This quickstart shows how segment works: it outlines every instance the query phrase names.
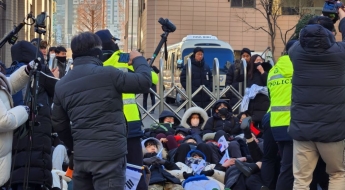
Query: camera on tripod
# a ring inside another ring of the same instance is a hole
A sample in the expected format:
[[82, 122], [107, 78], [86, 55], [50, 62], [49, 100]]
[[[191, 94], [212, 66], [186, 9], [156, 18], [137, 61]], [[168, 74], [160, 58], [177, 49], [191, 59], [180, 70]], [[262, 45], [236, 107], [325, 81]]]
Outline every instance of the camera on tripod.
[[35, 32], [39, 33], [40, 34], [45, 34], [46, 32], [46, 19], [48, 15], [47, 16], [46, 12], [43, 12], [37, 16], [35, 20], [34, 18], [35, 22]]
[[339, 20], [338, 9], [340, 8], [344, 9], [344, 4], [341, 2], [336, 1], [338, 0], [325, 0], [325, 3], [323, 7], [322, 12], [323, 16], [329, 17], [329, 18], [333, 20], [333, 23], [336, 23], [337, 20]]
[[159, 18], [158, 22], [162, 25], [162, 30], [165, 32], [174, 32], [176, 30], [176, 26], [168, 19]]

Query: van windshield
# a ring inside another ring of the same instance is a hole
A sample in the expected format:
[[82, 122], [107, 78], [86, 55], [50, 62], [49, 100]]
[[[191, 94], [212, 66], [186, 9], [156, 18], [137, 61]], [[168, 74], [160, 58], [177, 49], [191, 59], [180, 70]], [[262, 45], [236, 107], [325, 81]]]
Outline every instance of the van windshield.
[[[234, 60], [234, 55], [232, 51], [233, 50], [222, 48], [203, 48], [204, 52], [204, 57], [205, 63], [207, 63], [212, 71], [213, 64], [213, 60], [214, 58], [218, 58], [219, 62], [220, 72], [222, 74], [227, 73], [227, 71], [230, 66], [230, 64], [233, 64]], [[187, 48], [182, 51], [183, 64], [185, 64], [187, 60], [187, 58], [193, 53], [193, 49], [195, 48]]]

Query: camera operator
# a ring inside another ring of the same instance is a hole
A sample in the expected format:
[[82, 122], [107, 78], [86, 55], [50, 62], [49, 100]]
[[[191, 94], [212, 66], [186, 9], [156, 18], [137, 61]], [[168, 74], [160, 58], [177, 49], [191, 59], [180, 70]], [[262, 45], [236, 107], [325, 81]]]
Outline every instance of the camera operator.
[[[27, 121], [29, 113], [29, 107], [21, 105], [14, 107], [13, 102], [11, 95], [22, 89], [29, 82], [29, 78], [28, 74], [34, 66], [34, 62], [32, 61], [26, 66], [20, 67], [17, 71], [7, 78], [1, 71], [0, 74], [0, 136], [0, 188], [8, 181], [10, 177], [10, 173], [12, 158], [12, 147], [13, 131]], [[1, 70], [2, 72], [5, 66], [3, 63], [1, 66]]]
[[[140, 93], [147, 92], [151, 85], [151, 69], [147, 64], [145, 59], [138, 51], [132, 51], [130, 54], [129, 66], [133, 65], [135, 73], [122, 71], [113, 67], [104, 67], [101, 59], [103, 54], [101, 49], [102, 45], [101, 39], [95, 34], [88, 32], [84, 32], [74, 37], [71, 42], [71, 48], [73, 53], [74, 65], [73, 69], [57, 83], [55, 94], [52, 118], [55, 130], [59, 136], [69, 149], [74, 151], [74, 158], [73, 189], [80, 190], [84, 189], [113, 190], [124, 189], [126, 177], [125, 175], [126, 167], [127, 141], [126, 121], [123, 112], [125, 103], [122, 99], [123, 93]], [[141, 153], [140, 149], [136, 149], [136, 154]]]
[[342, 35], [342, 42], [336, 42], [335, 37], [332, 33], [334, 27], [333, 22], [329, 17], [317, 16], [309, 20], [308, 25], [304, 27], [300, 33], [300, 39], [290, 48], [289, 53], [294, 69], [292, 84], [291, 122], [288, 131], [289, 135], [293, 138], [293, 156], [294, 190], [308, 189], [311, 181], [313, 172], [320, 155], [326, 164], [326, 170], [329, 175], [329, 189], [343, 189], [345, 186], [345, 177], [344, 152], [345, 146], [344, 142], [345, 136], [345, 49], [345, 13], [342, 7], [338, 9], [340, 19], [339, 30]]
[[[143, 164], [143, 155], [141, 155], [141, 150], [140, 152], [136, 151], [141, 149], [141, 142], [140, 138], [143, 137], [141, 116], [138, 107], [136, 103], [136, 95], [133, 93], [122, 93], [123, 107], [123, 111], [126, 118], [128, 130], [127, 147], [128, 154], [127, 155], [127, 162], [135, 165], [142, 166]], [[111, 34], [109, 30], [101, 30], [94, 33], [102, 40], [103, 62], [103, 66], [112, 66], [121, 70], [125, 72], [135, 73], [134, 67], [128, 64], [126, 60], [122, 60], [120, 59], [122, 52], [116, 43], [115, 38]], [[144, 190], [148, 188], [148, 184], [146, 184], [143, 176], [138, 185], [137, 189]], [[158, 75], [153, 71], [151, 71], [151, 78], [153, 84], [157, 84], [158, 80]]]
[[[41, 125], [33, 127], [32, 136], [27, 135], [22, 138], [19, 138], [20, 134], [14, 135], [13, 147], [15, 155], [14, 156], [14, 169], [12, 172], [12, 190], [22, 189], [24, 185], [22, 184], [28, 179], [28, 186], [32, 189], [41, 189], [41, 186], [50, 187], [52, 186], [52, 180], [51, 171], [52, 167], [51, 148], [51, 135], [52, 131], [51, 114], [51, 106], [55, 85], [57, 81], [49, 69], [44, 63], [43, 54], [38, 50], [38, 55], [41, 59], [39, 66], [42, 73], [39, 76], [37, 98], [37, 103], [40, 105], [36, 119]], [[20, 41], [11, 47], [12, 60], [22, 64], [27, 65], [29, 61], [35, 59], [36, 57], [37, 48], [27, 41]], [[32, 158], [29, 166], [29, 155], [30, 153]], [[25, 95], [25, 91], [30, 89], [24, 89], [23, 95]], [[32, 147], [30, 147], [30, 142], [32, 139]], [[27, 174], [30, 167], [30, 175]]]

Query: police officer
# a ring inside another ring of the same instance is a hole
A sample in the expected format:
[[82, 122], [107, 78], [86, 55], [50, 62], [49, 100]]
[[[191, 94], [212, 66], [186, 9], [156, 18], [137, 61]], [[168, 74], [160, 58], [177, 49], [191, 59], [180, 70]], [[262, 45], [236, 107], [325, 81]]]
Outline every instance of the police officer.
[[[282, 190], [287, 189], [291, 190], [293, 186], [294, 176], [293, 177], [292, 167], [293, 145], [292, 138], [288, 135], [287, 130], [290, 123], [291, 90], [292, 86], [291, 82], [293, 73], [293, 66], [291, 61], [287, 52], [286, 55], [283, 55], [269, 72], [268, 74], [267, 85], [269, 90], [270, 104], [270, 121], [271, 131], [273, 135], [275, 141], [277, 142], [279, 151], [280, 151], [282, 157], [280, 170], [280, 174], [276, 185], [276, 189], [280, 189]], [[286, 53], [296, 41], [292, 40], [287, 43], [286, 47]]]
[[[127, 147], [128, 154], [127, 155], [127, 162], [135, 165], [142, 166], [143, 164], [143, 159], [141, 143], [140, 139], [143, 135], [141, 118], [140, 114], [139, 109], [136, 103], [136, 95], [129, 93], [122, 94], [123, 102], [123, 111], [126, 117], [128, 130]], [[112, 66], [117, 68], [125, 72], [135, 72], [132, 65], [129, 66], [125, 59], [125, 54], [121, 51], [116, 43], [115, 43], [117, 39], [112, 36], [109, 30], [101, 30], [94, 33], [99, 36], [102, 41], [103, 59], [103, 66]], [[148, 184], [146, 184], [142, 174], [142, 176], [139, 183], [137, 189], [143, 190], [148, 189]], [[157, 85], [158, 79], [158, 75], [152, 70], [152, 83]]]

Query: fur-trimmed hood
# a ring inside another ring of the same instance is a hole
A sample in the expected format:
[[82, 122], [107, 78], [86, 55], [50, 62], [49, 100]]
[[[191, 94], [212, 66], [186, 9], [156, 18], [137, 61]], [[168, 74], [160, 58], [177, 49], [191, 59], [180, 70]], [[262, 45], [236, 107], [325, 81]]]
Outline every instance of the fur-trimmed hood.
[[147, 152], [145, 146], [145, 142], [149, 140], [154, 140], [156, 141], [158, 145], [158, 148], [157, 157], [160, 153], [161, 154], [163, 159], [166, 159], [167, 157], [167, 153], [164, 148], [162, 144], [158, 139], [151, 137], [146, 139], [145, 139], [141, 142], [143, 155], [145, 155]]
[[202, 121], [201, 129], [202, 131], [204, 127], [209, 117], [208, 118], [207, 112], [203, 109], [199, 107], [192, 107], [188, 109], [184, 114], [181, 121], [181, 125], [185, 128], [191, 128], [189, 124], [191, 115], [196, 113], [200, 115], [200, 121]]

